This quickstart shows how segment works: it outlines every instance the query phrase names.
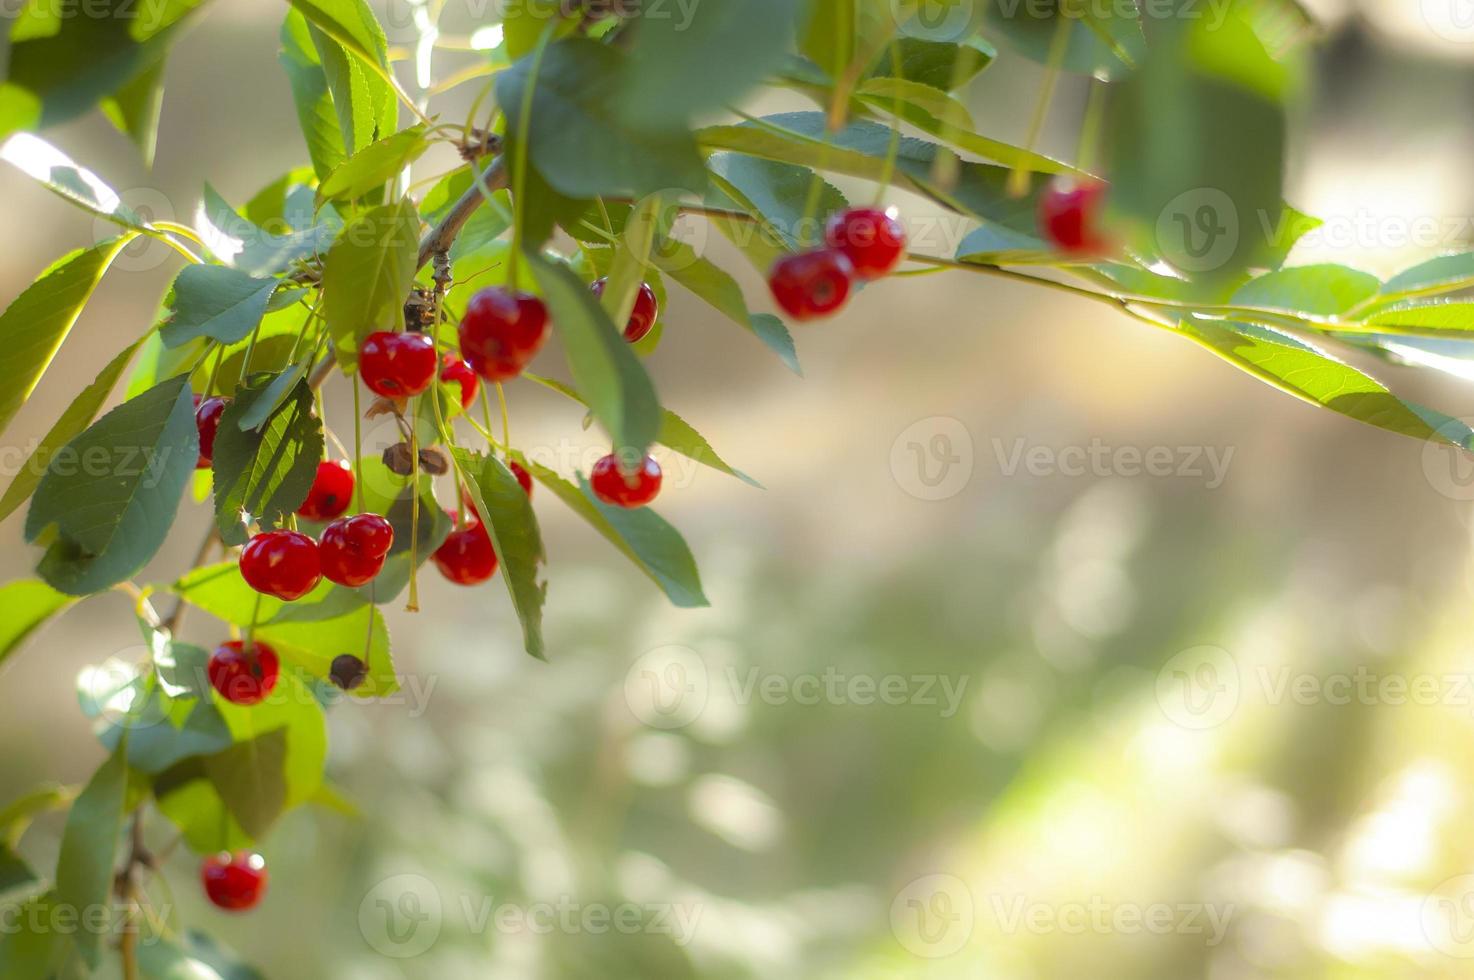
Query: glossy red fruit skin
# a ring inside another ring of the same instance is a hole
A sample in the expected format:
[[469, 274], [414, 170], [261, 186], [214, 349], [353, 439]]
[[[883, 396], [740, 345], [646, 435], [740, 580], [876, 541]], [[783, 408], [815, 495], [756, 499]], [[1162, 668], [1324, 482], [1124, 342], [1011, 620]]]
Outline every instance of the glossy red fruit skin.
[[1099, 229], [1099, 218], [1108, 188], [1103, 182], [1091, 180], [1077, 182], [1066, 178], [1055, 178], [1040, 196], [1038, 208], [1038, 224], [1042, 237], [1060, 251], [1068, 255], [1091, 256], [1102, 255], [1111, 251], [1110, 239]]
[[196, 394], [195, 399], [195, 417], [199, 440], [199, 455], [195, 469], [207, 469], [212, 466], [214, 446], [221, 416], [229, 400], [219, 397], [211, 397], [202, 399]]
[[210, 658], [207, 671], [211, 686], [226, 700], [238, 705], [247, 706], [258, 704], [270, 694], [278, 682], [280, 671], [279, 659], [273, 648], [263, 642], [255, 641], [253, 645], [253, 655], [247, 653], [245, 645], [242, 641], [234, 640], [220, 644]]
[[366, 385], [376, 394], [390, 398], [402, 398], [416, 395], [427, 389], [436, 376], [438, 364], [433, 339], [421, 333], [380, 331], [369, 335], [364, 341], [358, 356], [360, 372]]
[[497, 572], [498, 562], [488, 532], [480, 521], [472, 520], [463, 527], [452, 531], [440, 548], [432, 556], [436, 567], [447, 580], [462, 586], [473, 586], [489, 580]]
[[289, 602], [300, 598], [313, 590], [322, 578], [318, 545], [309, 536], [293, 531], [281, 530], [255, 535], [243, 549], [240, 558], [241, 572], [247, 583], [256, 591]]
[[381, 571], [394, 540], [393, 528], [389, 521], [379, 515], [363, 514], [333, 521], [322, 532], [319, 543], [320, 559], [323, 575], [336, 584], [352, 588], [363, 586], [373, 580]]
[[471, 300], [458, 330], [461, 355], [477, 375], [488, 382], [501, 382], [517, 377], [535, 357], [545, 342], [549, 333], [548, 311], [542, 300], [534, 296], [500, 287], [493, 287], [479, 291]]
[[460, 401], [463, 410], [469, 410], [476, 400], [480, 389], [480, 379], [468, 363], [453, 353], [447, 353], [443, 359], [439, 377], [442, 382], [448, 384], [454, 383], [460, 385]]
[[206, 858], [202, 864], [201, 877], [205, 892], [210, 901], [220, 909], [233, 912], [247, 911], [257, 906], [264, 895], [268, 880], [268, 875], [264, 859], [258, 853], [242, 851], [234, 854], [223, 853]]
[[530, 499], [533, 493], [533, 478], [527, 470], [514, 460], [509, 463], [509, 468], [520, 484]]
[[306, 519], [319, 522], [331, 521], [345, 513], [351, 503], [355, 484], [353, 473], [346, 461], [325, 461], [319, 464], [312, 487], [305, 502], [297, 511], [298, 515]]
[[826, 242], [830, 247], [840, 251], [849, 259], [858, 277], [869, 280], [884, 277], [894, 270], [904, 257], [906, 248], [905, 230], [892, 212], [875, 208], [853, 208], [833, 214], [826, 227]]
[[659, 466], [653, 458], [646, 456], [635, 473], [628, 475], [620, 469], [618, 454], [611, 454], [599, 460], [593, 467], [590, 477], [591, 488], [598, 499], [609, 505], [630, 509], [646, 506], [654, 500], [660, 491], [664, 476]]
[[782, 257], [774, 263], [769, 276], [769, 285], [775, 299], [782, 310], [795, 320], [809, 320], [835, 313], [848, 301], [855, 270], [849, 259], [839, 250], [826, 248]]
[[[624, 329], [623, 334], [628, 343], [636, 343], [648, 335], [654, 327], [659, 315], [659, 306], [658, 299], [652, 287], [647, 283], [641, 283], [631, 315]], [[601, 298], [609, 280], [605, 277], [594, 282], [591, 287], [595, 295]]]

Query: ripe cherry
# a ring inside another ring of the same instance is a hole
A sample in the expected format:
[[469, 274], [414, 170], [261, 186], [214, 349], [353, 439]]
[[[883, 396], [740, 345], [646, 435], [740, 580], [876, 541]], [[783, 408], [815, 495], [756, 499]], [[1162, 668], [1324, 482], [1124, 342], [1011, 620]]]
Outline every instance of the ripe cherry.
[[632, 475], [621, 470], [618, 454], [610, 454], [599, 460], [591, 470], [590, 485], [596, 497], [607, 504], [624, 508], [636, 508], [646, 506], [655, 499], [661, 488], [663, 477], [661, 469], [653, 458], [646, 456]]
[[307, 536], [296, 531], [280, 530], [256, 535], [243, 548], [240, 558], [240, 570], [248, 585], [256, 591], [288, 602], [297, 600], [312, 591], [322, 578], [318, 544]]
[[455, 584], [470, 586], [485, 582], [496, 573], [498, 562], [488, 531], [479, 520], [473, 519], [463, 527], [452, 531], [440, 548], [433, 555], [434, 562], [444, 577]]
[[221, 416], [229, 400], [219, 397], [202, 398], [196, 394], [195, 399], [195, 417], [199, 440], [199, 455], [196, 465], [196, 469], [206, 469], [211, 467], [213, 459], [213, 451]]
[[542, 300], [534, 296], [500, 287], [493, 287], [479, 291], [471, 300], [458, 330], [461, 355], [480, 377], [491, 382], [506, 381], [518, 376], [533, 359], [546, 341], [549, 331], [548, 311]]
[[530, 499], [533, 493], [533, 477], [525, 468], [515, 461], [509, 461], [509, 468], [520, 484]]
[[1106, 184], [1093, 180], [1078, 181], [1057, 176], [1039, 197], [1038, 222], [1042, 236], [1061, 252], [1081, 256], [1100, 255], [1111, 251], [1111, 241], [1099, 228], [1099, 215], [1108, 188]]
[[875, 208], [852, 208], [834, 214], [826, 225], [826, 241], [829, 246], [842, 252], [850, 261], [857, 276], [863, 279], [878, 279], [892, 272], [904, 257], [906, 245], [906, 233], [892, 211]]
[[257, 853], [242, 851], [234, 854], [223, 853], [206, 858], [202, 864], [201, 875], [203, 886], [209, 900], [218, 908], [229, 911], [246, 911], [255, 907], [264, 895], [268, 879], [265, 860]]
[[370, 334], [364, 341], [359, 354], [359, 367], [365, 384], [376, 394], [389, 398], [402, 398], [419, 394], [429, 387], [436, 375], [437, 359], [433, 339], [421, 333], [380, 331]]
[[[653, 289], [648, 283], [641, 283], [632, 312], [623, 332], [625, 339], [631, 343], [638, 342], [651, 332], [659, 315], [659, 302]], [[609, 279], [605, 277], [594, 282], [591, 287], [595, 295], [602, 298]]]
[[787, 314], [798, 320], [812, 319], [834, 313], [844, 305], [849, 296], [854, 267], [844, 253], [836, 249], [825, 249], [784, 256], [775, 262], [769, 276], [769, 285], [776, 301]]
[[260, 641], [253, 641], [249, 651], [243, 641], [236, 640], [223, 643], [216, 648], [208, 663], [207, 672], [211, 685], [225, 699], [235, 704], [247, 706], [259, 703], [267, 697], [276, 686], [280, 672], [279, 658], [272, 647]]
[[460, 400], [463, 410], [468, 410], [476, 400], [480, 387], [479, 379], [468, 363], [453, 353], [446, 353], [443, 359], [439, 377], [441, 382], [448, 384], [454, 383], [460, 385]]
[[373, 580], [381, 571], [394, 540], [394, 531], [389, 521], [379, 515], [362, 514], [333, 521], [322, 532], [319, 545], [322, 574], [334, 583], [351, 588], [362, 586]]
[[306, 519], [320, 522], [333, 520], [345, 513], [351, 503], [355, 481], [347, 460], [339, 461], [325, 461], [319, 464], [313, 484], [305, 501], [297, 511], [298, 515]]

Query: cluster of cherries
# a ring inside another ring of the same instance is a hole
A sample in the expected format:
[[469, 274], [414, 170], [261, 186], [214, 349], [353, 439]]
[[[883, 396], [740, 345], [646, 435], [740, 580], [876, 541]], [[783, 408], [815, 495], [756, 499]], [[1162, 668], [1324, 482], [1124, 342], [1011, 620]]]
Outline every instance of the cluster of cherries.
[[854, 282], [878, 279], [892, 272], [905, 256], [906, 235], [893, 209], [852, 208], [836, 213], [825, 225], [825, 247], [783, 256], [775, 262], [769, 274], [769, 285], [776, 302], [794, 320], [808, 320], [836, 313], [846, 304]]

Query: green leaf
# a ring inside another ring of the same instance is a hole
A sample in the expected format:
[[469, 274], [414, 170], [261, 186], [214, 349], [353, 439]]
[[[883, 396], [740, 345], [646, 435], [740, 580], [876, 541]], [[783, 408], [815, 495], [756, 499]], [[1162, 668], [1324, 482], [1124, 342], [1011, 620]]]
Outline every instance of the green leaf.
[[259, 430], [243, 428], [242, 417], [271, 382], [256, 385], [228, 405], [221, 417], [214, 450], [216, 525], [226, 544], [241, 545], [248, 539], [247, 524], [254, 522], [264, 531], [279, 529], [307, 497], [325, 451], [321, 420], [315, 416], [313, 390], [303, 381], [298, 381], [289, 398], [276, 408]]
[[958, 260], [987, 264], [1057, 264], [1060, 256], [1050, 246], [1034, 235], [1020, 232], [984, 221], [982, 226], [967, 235], [959, 245], [956, 256]]
[[[118, 845], [124, 823], [128, 776], [124, 749], [120, 748], [99, 768], [73, 804], [64, 830], [56, 877], [56, 904], [80, 915], [96, 914], [95, 910], [108, 902], [111, 894]], [[75, 949], [89, 966], [97, 967], [102, 936], [96, 930], [82, 929], [73, 935]]]
[[[572, 198], [611, 197], [641, 197], [658, 191], [681, 189], [698, 193], [705, 187], [705, 172], [695, 145], [685, 127], [659, 128], [628, 120], [620, 102], [619, 82], [627, 60], [615, 49], [587, 39], [571, 39], [546, 48], [538, 70], [528, 130], [528, 156], [533, 167], [557, 191]], [[525, 58], [497, 76], [497, 100], [507, 115], [507, 133], [519, 133], [524, 92], [534, 58]]]
[[221, 975], [212, 967], [191, 956], [173, 943], [158, 937], [150, 937], [138, 946], [138, 965], [142, 980], [222, 980]]
[[[0, 975], [9, 980], [48, 980], [65, 947], [64, 938], [56, 929], [45, 928], [44, 924], [53, 921], [56, 897], [52, 891], [28, 900], [16, 910], [15, 919], [19, 927], [16, 932], [0, 935]], [[43, 928], [31, 928], [32, 924], [42, 924]]]
[[161, 58], [149, 66], [103, 101], [101, 107], [104, 113], [119, 130], [129, 136], [139, 149], [146, 167], [152, 168], [156, 148], [157, 134], [162, 108], [165, 61]]
[[782, 63], [792, 43], [797, 0], [701, 0], [681, 16], [637, 17], [616, 107], [626, 121], [639, 125], [682, 125], [692, 117], [737, 102]]
[[238, 954], [207, 934], [197, 930], [189, 930], [186, 934], [186, 947], [190, 956], [209, 966], [217, 972], [222, 980], [266, 980], [261, 973], [242, 962]]
[[1474, 284], [1474, 252], [1463, 252], [1439, 256], [1405, 270], [1387, 281], [1382, 290], [1383, 294], [1388, 297], [1404, 298], [1446, 289], [1463, 284]]
[[[910, 37], [902, 37], [894, 40], [891, 47], [879, 56], [866, 79], [899, 78], [945, 91], [956, 91], [992, 63], [998, 53], [985, 41], [974, 36], [961, 44]], [[898, 72], [895, 63], [897, 58], [900, 63]]]
[[[713, 126], [697, 131], [698, 142], [710, 150], [725, 150], [869, 180], [883, 179], [893, 138], [892, 129], [869, 121], [854, 121], [838, 133], [828, 134], [823, 113], [785, 113], [738, 125]], [[894, 178], [898, 186], [910, 188], [955, 211], [1031, 234], [1035, 231], [1039, 183], [1028, 193], [1020, 197], [1009, 193], [1009, 168], [960, 160], [952, 151], [921, 139], [905, 137], [899, 141]]]
[[205, 187], [202, 211], [205, 224], [201, 229], [215, 255], [223, 262], [250, 275], [259, 276], [286, 272], [295, 261], [325, 254], [343, 228], [341, 220], [332, 208], [324, 208], [317, 216], [319, 220], [299, 230], [280, 235], [268, 232], [235, 211], [208, 183]]
[[[781, 237], [780, 245], [789, 250], [797, 250], [812, 245], [822, 237], [822, 222], [825, 217], [848, 206], [846, 198], [837, 188], [820, 178], [809, 168], [733, 153], [717, 153], [707, 161], [717, 185], [707, 197], [714, 206], [731, 206], [756, 217], [761, 224], [735, 223], [732, 232], [755, 236], [766, 231]], [[819, 189], [814, 221], [809, 212], [808, 199], [817, 179]], [[744, 245], [740, 237], [735, 243]]]
[[415, 126], [372, 143], [340, 165], [323, 181], [318, 191], [319, 200], [350, 200], [362, 197], [373, 190], [380, 189], [419, 157], [430, 147], [423, 126]]
[[1182, 321], [1181, 332], [1208, 350], [1271, 385], [1302, 400], [1374, 426], [1422, 440], [1474, 449], [1474, 433], [1467, 425], [1434, 410], [1398, 398], [1374, 378], [1294, 338], [1267, 329], [1236, 323], [1196, 319]]
[[578, 390], [582, 392], [593, 413], [609, 433], [616, 450], [642, 455], [659, 434], [662, 412], [652, 383], [637, 355], [630, 348], [586, 285], [567, 268], [531, 253], [526, 257], [548, 304]]
[[567, 35], [575, 29], [580, 18], [564, 12], [564, 6], [560, 0], [505, 0], [501, 7], [506, 51], [509, 58], [519, 59], [532, 52], [547, 29], [550, 21], [556, 20], [558, 25], [554, 29], [553, 40]]
[[131, 230], [144, 230], [147, 226], [143, 218], [126, 205], [116, 191], [94, 173], [76, 163], [64, 153], [44, 140], [28, 133], [14, 135], [0, 147], [0, 158], [10, 163], [74, 206]]
[[1262, 223], [1281, 215], [1286, 135], [1284, 91], [1288, 86], [1285, 68], [1273, 60], [1239, 14], [1230, 9], [1216, 30], [1197, 20], [1168, 24], [1139, 71], [1112, 88], [1106, 121], [1108, 170], [1112, 177], [1109, 208], [1144, 253], [1159, 254], [1177, 269], [1211, 279], [1230, 279], [1248, 266], [1267, 264], [1271, 243], [1258, 233]]
[[793, 340], [787, 328], [779, 318], [768, 314], [754, 314], [749, 312], [740, 287], [731, 276], [714, 263], [697, 255], [690, 246], [669, 239], [655, 258], [656, 265], [677, 282], [752, 334], [777, 355], [794, 374], [802, 375]]
[[13, 893], [37, 883], [39, 879], [24, 860], [13, 849], [8, 843], [0, 841], [0, 897], [8, 897]]
[[978, 156], [1012, 167], [1022, 167], [1038, 173], [1079, 173], [1077, 169], [1065, 163], [1027, 149], [986, 137], [975, 131], [975, 125], [965, 107], [944, 91], [906, 79], [876, 78], [864, 83], [856, 92], [856, 97], [868, 107], [889, 113], [931, 135]]
[[1382, 285], [1375, 276], [1340, 265], [1324, 264], [1283, 269], [1260, 276], [1244, 284], [1233, 296], [1232, 303], [1236, 305], [1266, 307], [1314, 315], [1333, 316], [1345, 313], [1376, 295]]
[[388, 65], [386, 36], [370, 7], [361, 0], [290, 0], [291, 4], [312, 24], [318, 27], [364, 61], [382, 67]]
[[112, 389], [143, 341], [139, 340], [126, 348], [111, 361], [88, 387], [84, 389], [70, 402], [60, 418], [42, 438], [19, 469], [0, 501], [0, 520], [4, 520], [30, 497], [55, 452], [91, 424], [106, 401]]
[[547, 586], [539, 579], [545, 555], [538, 524], [528, 496], [508, 467], [496, 458], [453, 447], [452, 454], [477, 511], [490, 535], [502, 574], [523, 630], [525, 650], [532, 656], [545, 660], [545, 648], [542, 633], [542, 618]]
[[109, 265], [129, 239], [124, 237], [111, 239], [89, 249], [72, 252], [52, 265], [0, 315], [0, 432], [4, 429], [34, 390], [76, 322]]
[[517, 459], [533, 476], [616, 547], [660, 588], [675, 605], [682, 608], [695, 608], [710, 605], [702, 591], [694, 560], [678, 532], [647, 508], [628, 510], [607, 508], [578, 486], [568, 481], [552, 470], [529, 460], [519, 454]]
[[[1135, 5], [1072, 4], [1067, 0], [1036, 0], [1030, 3], [1007, 3], [1002, 0], [985, 0], [980, 6], [988, 36], [1000, 38], [1018, 53], [1041, 64], [1048, 64], [1061, 15], [1069, 20], [1062, 68], [1067, 71], [1112, 80], [1122, 77], [1145, 56], [1146, 46]], [[962, 26], [957, 15], [940, 17], [918, 4], [918, 16], [940, 22], [933, 26], [955, 34]], [[957, 2], [954, 7], [964, 10], [972, 7], [971, 3]]]
[[158, 550], [167, 535], [184, 488], [194, 470], [199, 450], [191, 393], [182, 376], [163, 383], [115, 409], [68, 443], [51, 461], [34, 495], [25, 528], [26, 540], [37, 543], [45, 533], [49, 546], [37, 570], [50, 585], [67, 594], [84, 595], [105, 589], [136, 574]]
[[1365, 322], [1370, 326], [1445, 332], [1452, 334], [1474, 334], [1474, 302], [1446, 302], [1410, 304], [1384, 309], [1367, 318]]
[[222, 266], [197, 264], [185, 266], [174, 282], [171, 308], [168, 320], [160, 330], [165, 346], [176, 347], [203, 336], [224, 343], [235, 343], [247, 338], [264, 317], [273, 294], [281, 284], [279, 280], [256, 278], [238, 270]]
[[407, 199], [363, 212], [348, 225], [329, 252], [323, 274], [323, 311], [341, 367], [350, 374], [356, 369], [357, 348], [363, 339], [375, 331], [398, 329], [403, 323], [403, 308], [418, 269], [419, 219], [412, 202]]
[[288, 76], [299, 122], [316, 175], [323, 180], [346, 160], [345, 138], [340, 126], [324, 68], [315, 48], [308, 23], [299, 11], [292, 9], [288, 13], [281, 31], [282, 48], [279, 59]]
[[75, 598], [58, 592], [42, 582], [33, 580], [17, 580], [0, 587], [0, 608], [5, 609], [5, 616], [0, 621], [0, 664], [19, 649], [22, 643], [50, 619], [70, 606]]
[[115, 94], [162, 59], [175, 34], [182, 28], [181, 17], [200, 5], [202, 0], [172, 1], [166, 11], [170, 16], [157, 21], [158, 5], [152, 3], [149, 16], [142, 16], [136, 0], [96, 0], [79, 10], [73, 5], [51, 5], [51, 16], [31, 17], [17, 24], [12, 36], [7, 75], [0, 85], [0, 138], [18, 129], [36, 129], [58, 125], [80, 117], [108, 96]]

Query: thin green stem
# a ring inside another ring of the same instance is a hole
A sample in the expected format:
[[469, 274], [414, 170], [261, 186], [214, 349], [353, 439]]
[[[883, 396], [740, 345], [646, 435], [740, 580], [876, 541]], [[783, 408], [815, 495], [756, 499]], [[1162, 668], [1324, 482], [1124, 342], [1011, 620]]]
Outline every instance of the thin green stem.
[[526, 171], [528, 155], [528, 142], [534, 94], [546, 48], [558, 26], [558, 20], [550, 20], [543, 32], [533, 53], [521, 102], [514, 153], [513, 194], [514, 225], [509, 262], [509, 284], [515, 289], [518, 282], [518, 268], [524, 228]]

